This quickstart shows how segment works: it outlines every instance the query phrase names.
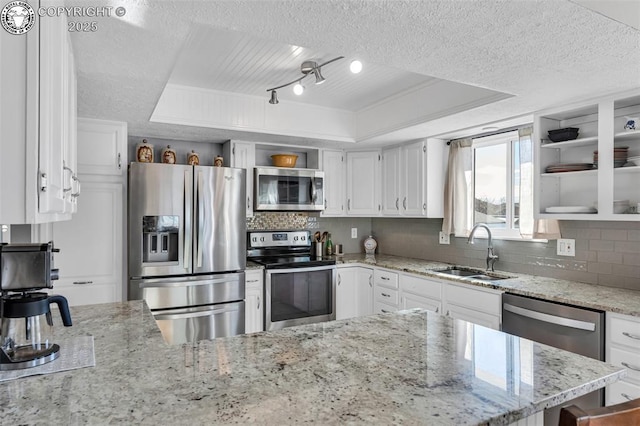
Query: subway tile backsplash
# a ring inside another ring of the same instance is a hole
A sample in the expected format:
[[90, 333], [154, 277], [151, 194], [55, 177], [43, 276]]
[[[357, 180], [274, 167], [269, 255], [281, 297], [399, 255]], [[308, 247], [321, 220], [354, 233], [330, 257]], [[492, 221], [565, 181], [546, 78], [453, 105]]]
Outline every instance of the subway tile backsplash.
[[[576, 257], [556, 256], [556, 241], [551, 239], [548, 243], [499, 240], [494, 240], [494, 248], [499, 257], [495, 269], [511, 272], [523, 273], [622, 288], [640, 290], [640, 222], [560, 221], [562, 237], [575, 239]], [[442, 219], [408, 219], [374, 218], [372, 222], [372, 231], [377, 240], [380, 253], [446, 262], [485, 268], [486, 242], [480, 239], [473, 245], [468, 245], [466, 238], [451, 238], [451, 245], [439, 245], [438, 236], [442, 223]]]

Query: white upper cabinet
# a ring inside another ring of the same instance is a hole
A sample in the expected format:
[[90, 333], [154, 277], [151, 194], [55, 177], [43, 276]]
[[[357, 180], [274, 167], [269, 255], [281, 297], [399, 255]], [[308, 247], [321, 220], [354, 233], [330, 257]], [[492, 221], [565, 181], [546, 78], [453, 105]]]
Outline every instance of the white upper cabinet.
[[329, 150], [322, 151], [322, 169], [324, 173], [325, 208], [321, 216], [341, 216], [345, 214], [345, 198], [344, 194], [345, 184], [345, 164], [344, 160], [345, 154], [343, 151]]
[[[629, 157], [640, 156], [640, 130], [625, 129], [628, 119], [640, 117], [640, 90], [594, 101], [546, 111], [536, 114], [534, 123], [535, 169], [535, 201], [534, 212], [537, 218], [548, 218], [570, 220], [614, 220], [639, 221], [640, 216], [634, 208], [640, 200], [640, 165], [624, 160]], [[569, 128], [578, 128], [578, 138], [553, 143], [547, 134], [549, 130]]]
[[69, 219], [76, 210], [80, 187], [76, 168], [76, 121], [77, 115], [75, 66], [65, 16], [38, 20], [36, 24], [27, 34], [18, 36], [2, 31], [0, 35], [0, 56], [12, 59], [0, 61], [0, 73], [3, 77], [0, 86], [2, 96], [0, 100], [0, 124], [3, 130], [3, 136], [0, 140], [0, 148], [3, 152], [0, 170], [0, 222], [16, 224], [27, 223], [41, 223]]
[[243, 168], [246, 170], [246, 217], [253, 217], [253, 196], [254, 167], [256, 166], [256, 157], [255, 144], [250, 142], [235, 141], [233, 140], [226, 143], [223, 148], [225, 157], [230, 159], [230, 167]]
[[444, 141], [438, 140], [420, 141], [406, 145], [383, 150], [382, 155], [382, 212], [384, 216], [442, 217], [443, 213], [444, 167]]
[[82, 118], [78, 118], [78, 172], [82, 174], [120, 176], [126, 171], [127, 159], [127, 123], [121, 122]]
[[347, 160], [346, 172], [347, 174], [347, 214], [359, 216], [376, 216], [380, 213], [381, 207], [379, 199], [380, 189], [380, 174], [379, 172], [381, 156], [379, 151], [363, 151], [361, 152], [347, 152], [346, 156]]

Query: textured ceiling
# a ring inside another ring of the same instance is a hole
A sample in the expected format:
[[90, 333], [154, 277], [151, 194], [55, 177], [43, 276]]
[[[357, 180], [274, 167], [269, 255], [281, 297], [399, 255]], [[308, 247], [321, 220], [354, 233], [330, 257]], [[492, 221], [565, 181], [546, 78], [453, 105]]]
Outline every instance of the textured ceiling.
[[[341, 1], [172, 1], [112, 0], [113, 7], [124, 6], [128, 12], [123, 18], [100, 18], [96, 33], [71, 33], [78, 71], [79, 116], [128, 121], [131, 135], [191, 140], [214, 141], [235, 137], [234, 133], [193, 127], [164, 125], [148, 121], [157, 101], [181, 56], [189, 46], [194, 29], [226, 30], [244, 33], [268, 42], [304, 47], [314, 54], [356, 56], [369, 63], [513, 94], [513, 98], [419, 126], [402, 134], [406, 139], [452, 132], [461, 126], [470, 127], [524, 114], [547, 107], [640, 86], [640, 34], [637, 29], [567, 0], [484, 1], [367, 1], [363, 0]], [[256, 135], [244, 134], [249, 140]]]

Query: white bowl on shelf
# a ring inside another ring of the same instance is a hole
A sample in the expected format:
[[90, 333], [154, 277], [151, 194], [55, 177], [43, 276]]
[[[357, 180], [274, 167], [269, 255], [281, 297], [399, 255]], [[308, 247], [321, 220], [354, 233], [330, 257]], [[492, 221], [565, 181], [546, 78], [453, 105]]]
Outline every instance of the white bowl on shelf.
[[629, 206], [629, 200], [614, 200], [613, 205], [613, 210], [614, 214], [622, 214], [626, 212], [628, 210]]

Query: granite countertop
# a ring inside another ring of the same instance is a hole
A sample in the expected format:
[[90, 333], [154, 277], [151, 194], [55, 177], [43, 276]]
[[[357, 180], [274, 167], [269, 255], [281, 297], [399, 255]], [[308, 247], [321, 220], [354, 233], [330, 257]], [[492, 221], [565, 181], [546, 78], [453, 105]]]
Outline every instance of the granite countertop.
[[496, 271], [497, 275], [513, 277], [496, 281], [468, 280], [453, 276], [444, 276], [435, 272], [452, 266], [447, 263], [385, 255], [376, 255], [372, 258], [362, 254], [348, 254], [336, 258], [339, 264], [367, 264], [394, 270], [416, 274], [425, 276], [500, 290], [511, 293], [589, 308], [635, 316], [640, 316], [640, 291], [608, 287], [565, 280], [517, 273]]
[[74, 327], [56, 329], [56, 337], [94, 335], [96, 367], [25, 378], [0, 384], [0, 419], [3, 424], [190, 424], [235, 423], [296, 424], [306, 422], [325, 424], [349, 423], [402, 424], [506, 424], [618, 380], [624, 373], [624, 369], [479, 326], [420, 310], [405, 311], [289, 328], [275, 332], [264, 332], [177, 346], [165, 344], [150, 312], [142, 300], [124, 303], [97, 305], [72, 308]]

